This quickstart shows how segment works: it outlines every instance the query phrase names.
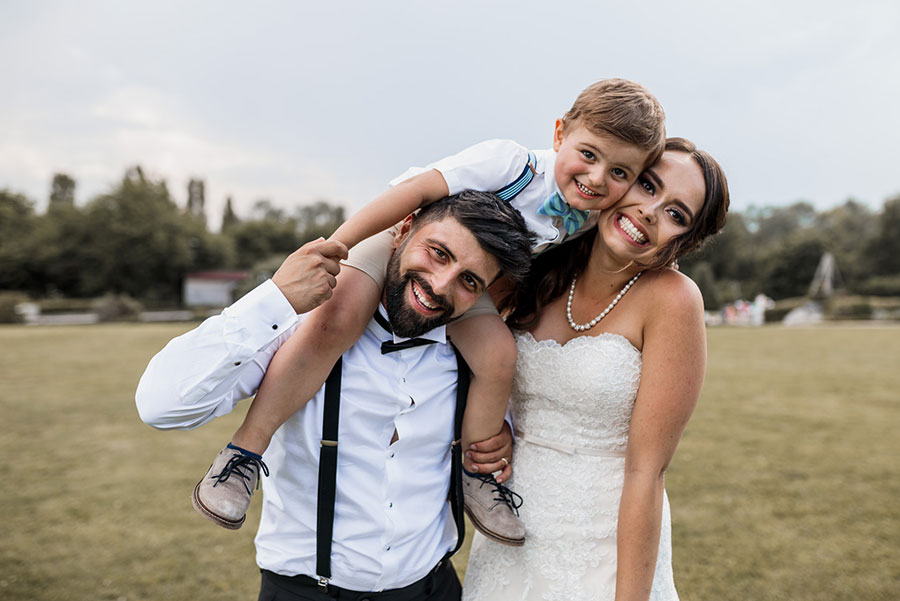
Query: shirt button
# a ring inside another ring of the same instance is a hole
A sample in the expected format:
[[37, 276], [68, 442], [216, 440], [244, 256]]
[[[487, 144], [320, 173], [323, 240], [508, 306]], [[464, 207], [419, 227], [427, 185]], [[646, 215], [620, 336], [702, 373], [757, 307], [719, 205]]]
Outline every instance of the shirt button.
[[241, 361], [238, 361], [234, 362], [234, 365], [237, 366], [241, 365]]
[[404, 383], [406, 382], [406, 378], [404, 376], [402, 379], [403, 384]]
[[391, 452], [390, 454], [390, 458], [394, 458], [395, 455], [394, 452]]
[[276, 324], [274, 324], [271, 326], [273, 330], [277, 330], [278, 329], [278, 325]]
[[388, 508], [392, 508], [393, 507], [393, 503], [391, 502], [388, 503]]
[[388, 545], [385, 550], [388, 551], [392, 550], [391, 549], [390, 545], [389, 547]]

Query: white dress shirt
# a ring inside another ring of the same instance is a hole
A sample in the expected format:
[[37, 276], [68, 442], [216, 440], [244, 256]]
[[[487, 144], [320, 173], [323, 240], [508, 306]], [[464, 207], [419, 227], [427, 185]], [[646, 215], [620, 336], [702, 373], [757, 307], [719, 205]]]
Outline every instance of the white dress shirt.
[[[512, 140], [495, 139], [482, 142], [424, 167], [412, 167], [389, 183], [394, 185], [432, 168], [440, 172], [448, 186], [450, 196], [468, 189], [495, 192], [517, 179], [528, 162], [528, 149]], [[536, 161], [534, 178], [521, 192], [509, 201], [522, 215], [531, 231], [537, 236], [532, 251], [536, 254], [582, 234], [596, 225], [597, 217], [595, 210], [577, 231], [568, 236], [560, 218], [537, 214], [538, 210], [553, 193], [560, 193], [555, 178], [555, 164], [557, 153], [552, 149], [533, 151]]]
[[[457, 361], [442, 326], [420, 336], [439, 342], [383, 355], [380, 351], [381, 342], [393, 338], [373, 318], [361, 339], [343, 357], [342, 388], [331, 583], [362, 592], [403, 587], [420, 579], [455, 545], [456, 532], [447, 501], [457, 381]], [[152, 359], [140, 381], [135, 399], [143, 421], [160, 429], [190, 429], [230, 412], [237, 402], [255, 392], [274, 353], [295, 328], [299, 318], [271, 279], [197, 328], [174, 339]], [[263, 509], [256, 541], [258, 566], [283, 575], [316, 575], [316, 498], [324, 389], [277, 431], [264, 455], [271, 476], [262, 478]], [[390, 444], [395, 427], [399, 438]]]

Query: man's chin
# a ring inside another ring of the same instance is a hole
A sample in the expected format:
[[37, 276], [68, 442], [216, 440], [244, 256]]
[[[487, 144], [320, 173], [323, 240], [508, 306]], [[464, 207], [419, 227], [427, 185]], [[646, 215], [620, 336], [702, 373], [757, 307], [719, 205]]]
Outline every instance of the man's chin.
[[447, 323], [450, 319], [450, 314], [446, 312], [439, 313], [428, 317], [422, 315], [410, 307], [405, 307], [396, 315], [388, 315], [395, 334], [404, 338], [413, 338], [418, 336]]

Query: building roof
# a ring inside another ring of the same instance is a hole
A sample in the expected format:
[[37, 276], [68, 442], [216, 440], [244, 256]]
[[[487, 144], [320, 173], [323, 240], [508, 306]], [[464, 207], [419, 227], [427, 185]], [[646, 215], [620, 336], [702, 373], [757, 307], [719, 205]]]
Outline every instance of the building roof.
[[204, 271], [202, 272], [195, 272], [186, 274], [185, 279], [223, 281], [241, 281], [247, 278], [249, 275], [249, 271]]

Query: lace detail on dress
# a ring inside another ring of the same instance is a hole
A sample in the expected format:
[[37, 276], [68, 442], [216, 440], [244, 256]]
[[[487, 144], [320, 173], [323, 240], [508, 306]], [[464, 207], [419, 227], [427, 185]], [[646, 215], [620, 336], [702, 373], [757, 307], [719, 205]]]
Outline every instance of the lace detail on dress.
[[581, 336], [561, 345], [554, 340], [536, 341], [529, 332], [517, 337], [519, 354], [512, 395], [511, 409], [516, 426], [531, 435], [576, 446], [624, 452], [634, 400], [640, 383], [641, 355], [626, 338], [615, 334], [602, 334], [598, 336]]
[[[626, 338], [613, 334], [578, 337], [563, 346], [554, 341], [537, 341], [528, 333], [517, 336], [519, 355], [510, 408], [517, 426], [528, 435], [569, 446], [606, 452], [594, 455], [568, 452], [518, 439], [514, 452], [514, 476], [510, 487], [526, 499], [519, 513], [526, 528], [526, 544], [521, 547], [504, 546], [477, 535], [473, 544], [462, 597], [468, 601], [530, 601], [613, 600], [615, 590], [617, 517], [624, 476], [624, 454], [632, 410], [640, 380], [641, 355]], [[677, 600], [672, 577], [668, 510], [666, 506], [652, 600]]]

